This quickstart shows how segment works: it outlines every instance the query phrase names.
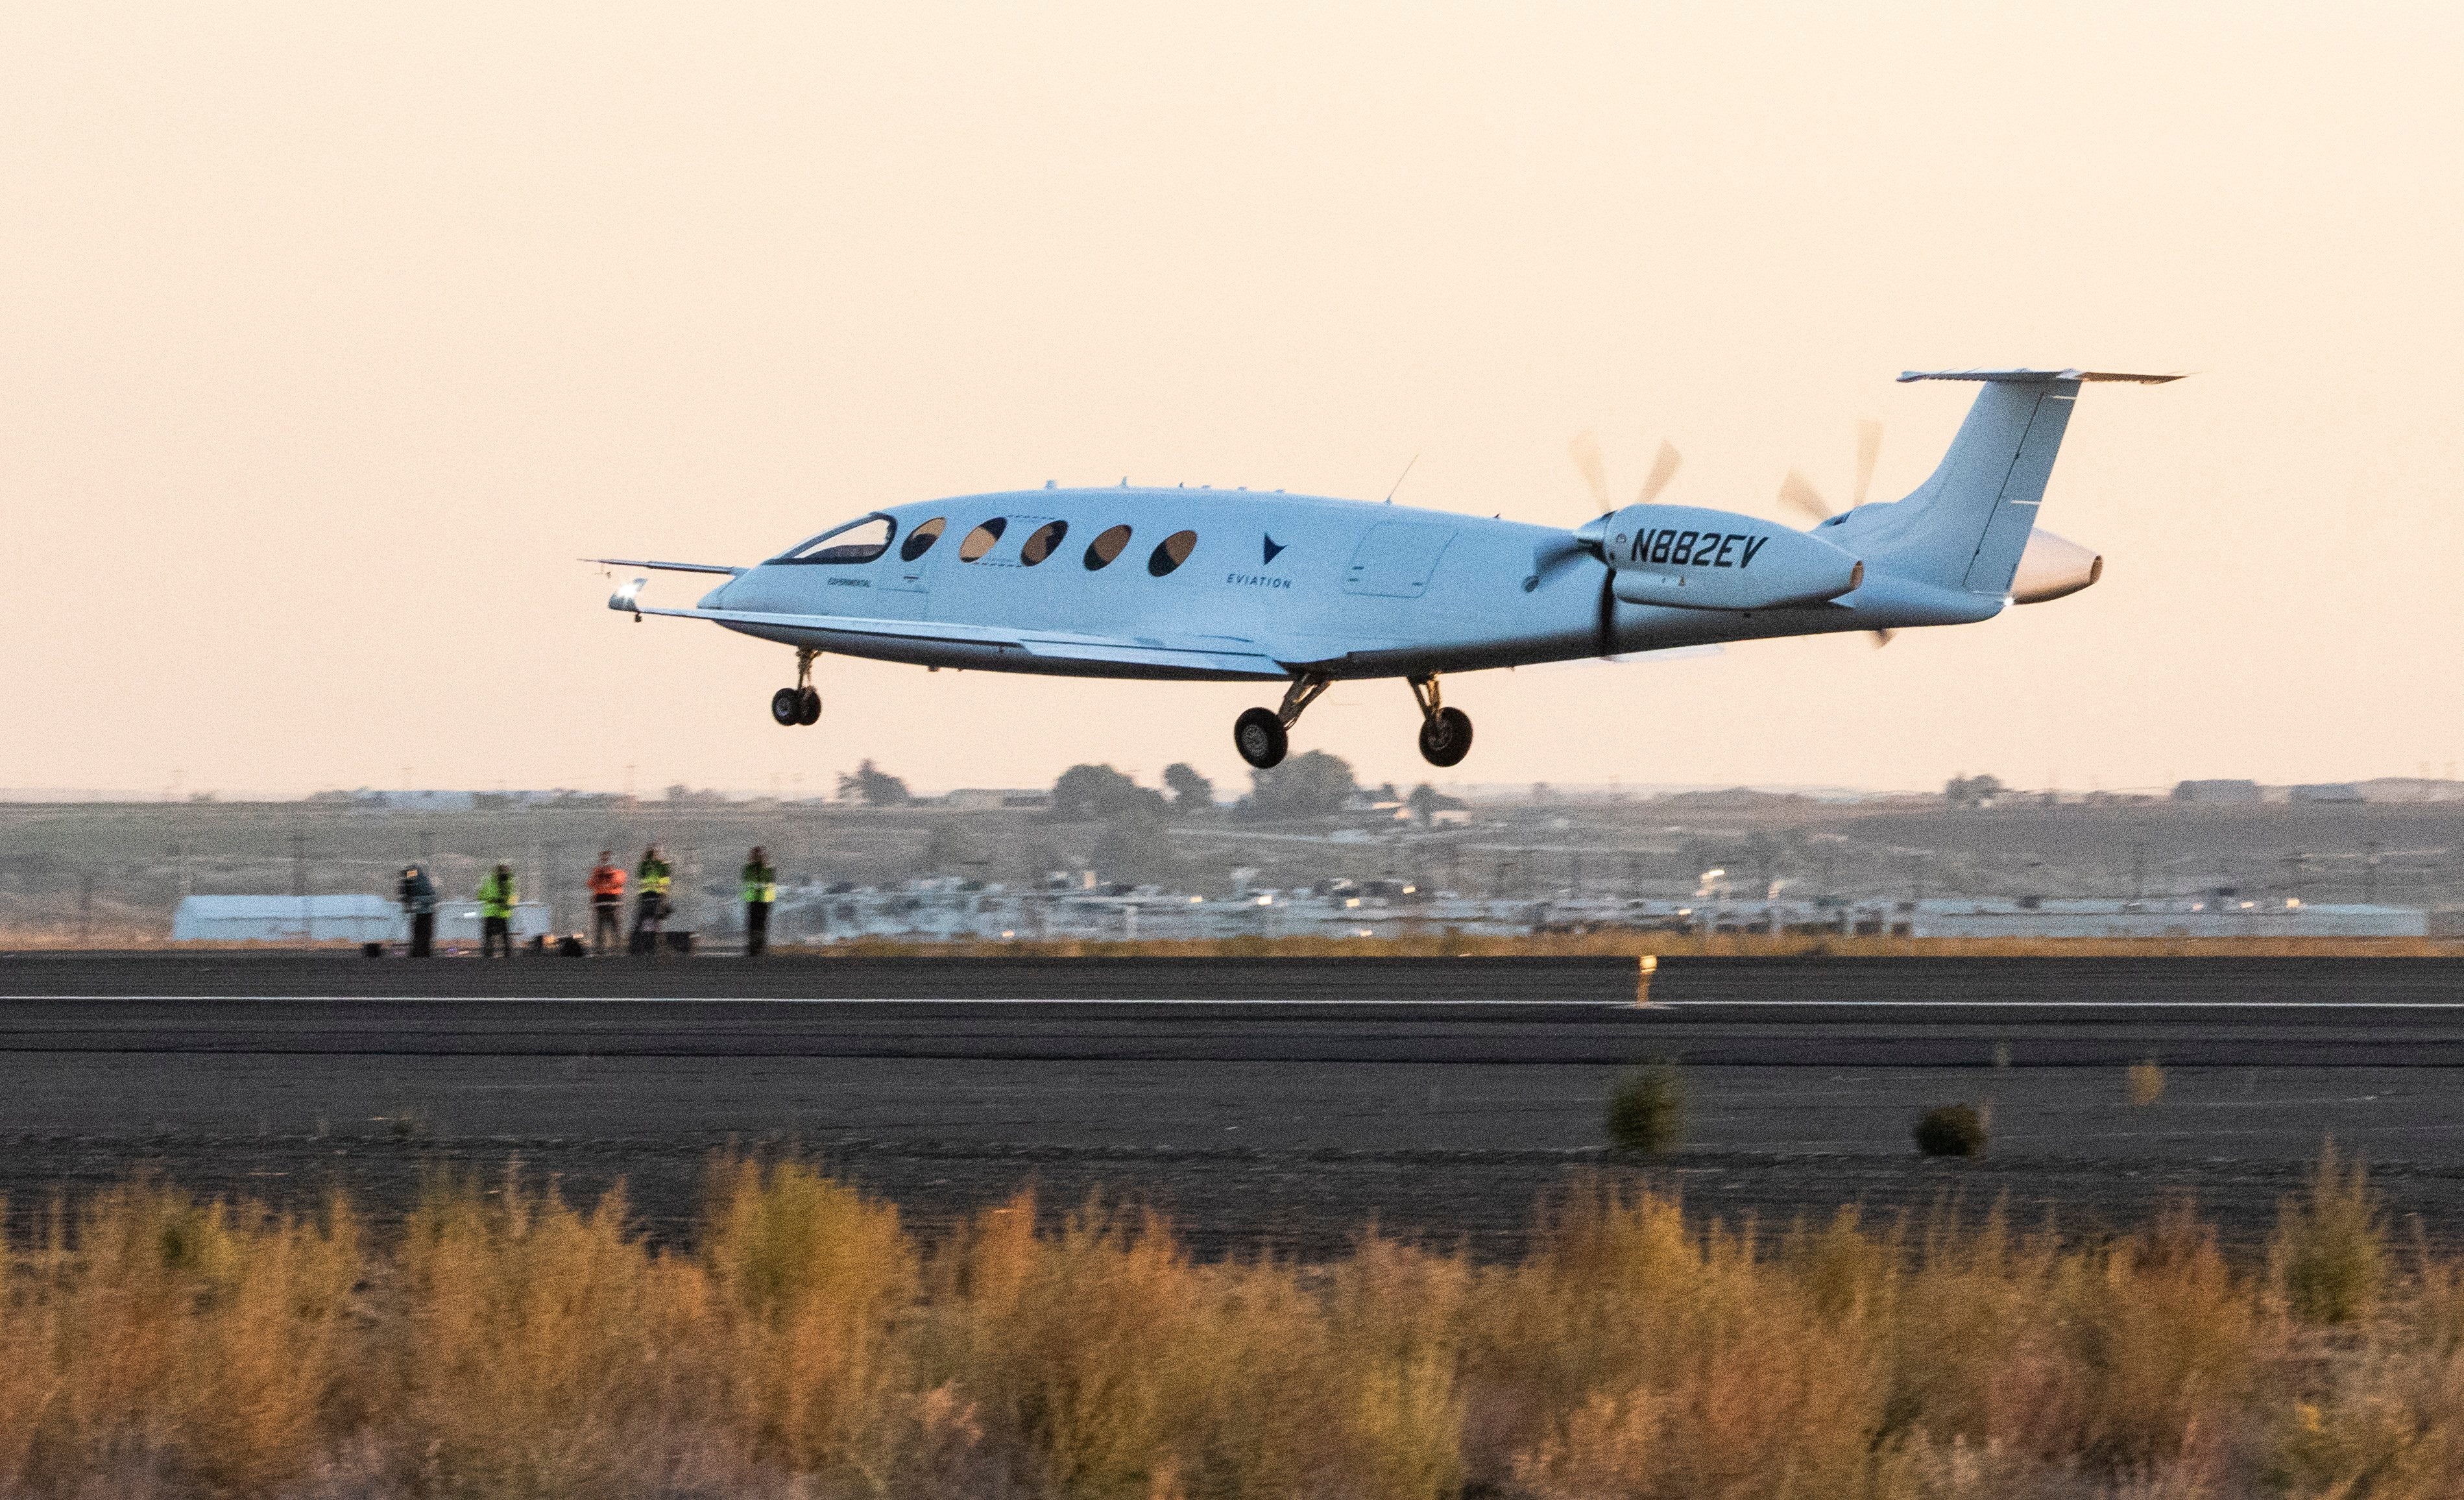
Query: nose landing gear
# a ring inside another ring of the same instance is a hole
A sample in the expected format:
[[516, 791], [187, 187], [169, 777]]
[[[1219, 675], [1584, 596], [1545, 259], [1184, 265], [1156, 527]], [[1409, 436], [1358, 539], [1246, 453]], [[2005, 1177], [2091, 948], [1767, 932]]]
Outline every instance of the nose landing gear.
[[1466, 758], [1474, 733], [1469, 717], [1459, 709], [1441, 706], [1437, 676], [1433, 674], [1407, 679], [1423, 716], [1418, 739], [1419, 751], [1426, 761], [1439, 767], [1452, 767]]
[[1271, 768], [1282, 761], [1288, 750], [1288, 728], [1297, 721], [1306, 707], [1324, 692], [1331, 682], [1323, 673], [1304, 673], [1293, 679], [1279, 709], [1251, 708], [1241, 715], [1235, 723], [1235, 747], [1246, 762], [1259, 769]]
[[771, 698], [771, 711], [774, 721], [783, 727], [808, 726], [817, 722], [823, 707], [819, 692], [810, 684], [812, 662], [820, 651], [811, 648], [798, 649], [798, 681], [795, 687], [780, 689]]

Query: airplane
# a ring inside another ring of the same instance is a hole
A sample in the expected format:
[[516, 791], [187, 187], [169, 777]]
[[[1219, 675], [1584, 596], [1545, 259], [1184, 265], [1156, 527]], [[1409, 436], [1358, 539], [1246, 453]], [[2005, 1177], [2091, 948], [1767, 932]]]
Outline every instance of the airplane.
[[1578, 438], [1573, 452], [1602, 513], [1573, 530], [1375, 502], [1236, 489], [1054, 486], [892, 506], [847, 520], [753, 566], [589, 558], [602, 565], [727, 577], [689, 609], [643, 604], [644, 576], [620, 586], [606, 604], [617, 612], [704, 620], [796, 651], [797, 683], [772, 695], [775, 723], [811, 726], [823, 708], [812, 664], [826, 652], [941, 668], [1124, 678], [1284, 683], [1281, 705], [1247, 709], [1233, 725], [1238, 754], [1261, 770], [1280, 763], [1301, 715], [1335, 680], [1403, 678], [1419, 711], [1419, 753], [1440, 768], [1460, 764], [1472, 745], [1471, 718], [1440, 695], [1442, 674], [1790, 636], [1968, 624], [2085, 589], [2102, 576], [2101, 555], [2036, 526], [2036, 515], [2078, 393], [2085, 383], [2163, 384], [2178, 375], [2000, 368], [1903, 372], [1899, 380], [1980, 383], [1966, 418], [1930, 478], [1899, 501], [1864, 503], [1880, 430], [1864, 430], [1854, 504], [1837, 515], [1793, 471], [1779, 497], [1819, 518], [1802, 531], [1746, 514], [1659, 501], [1680, 460], [1665, 443], [1638, 500], [1618, 508], [1610, 498], [1595, 442]]

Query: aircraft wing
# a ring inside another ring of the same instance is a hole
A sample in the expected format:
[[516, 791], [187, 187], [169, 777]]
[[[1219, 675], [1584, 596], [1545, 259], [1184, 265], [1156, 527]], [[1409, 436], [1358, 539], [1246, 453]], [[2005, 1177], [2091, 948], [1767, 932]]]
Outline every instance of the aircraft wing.
[[621, 590], [609, 607], [628, 612], [707, 620], [722, 624], [822, 631], [883, 639], [1009, 649], [1041, 657], [1172, 668], [1280, 680], [1291, 673], [1254, 641], [1226, 635], [1106, 637], [1060, 631], [990, 627], [960, 623], [641, 606]]

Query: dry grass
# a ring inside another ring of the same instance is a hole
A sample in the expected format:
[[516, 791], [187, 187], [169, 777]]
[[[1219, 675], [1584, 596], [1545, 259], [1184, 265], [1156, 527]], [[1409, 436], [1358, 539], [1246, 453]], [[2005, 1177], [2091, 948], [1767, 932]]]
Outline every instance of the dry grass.
[[1023, 1197], [928, 1244], [894, 1210], [799, 1163], [719, 1163], [702, 1233], [690, 1253], [646, 1246], [616, 1194], [583, 1209], [519, 1183], [438, 1183], [398, 1235], [373, 1244], [344, 1202], [295, 1220], [136, 1182], [20, 1223], [0, 1259], [0, 1492], [12, 1495], [1188, 1497], [1805, 1497], [1809, 1500], [2132, 1500], [2267, 1493], [2406, 1499], [2464, 1493], [2464, 1268], [2417, 1240], [2400, 1266], [2361, 1171], [2328, 1157], [2262, 1266], [2234, 1267], [2186, 1209], [2132, 1236], [2074, 1242], [2013, 1230], [1997, 1215], [1866, 1224], [1853, 1211], [1774, 1231], [1689, 1218], [1673, 1199], [1599, 1178], [1545, 1203], [1526, 1259], [1493, 1266], [1369, 1236], [1331, 1266], [1195, 1262], [1153, 1215], [1094, 1203], [1053, 1221]]

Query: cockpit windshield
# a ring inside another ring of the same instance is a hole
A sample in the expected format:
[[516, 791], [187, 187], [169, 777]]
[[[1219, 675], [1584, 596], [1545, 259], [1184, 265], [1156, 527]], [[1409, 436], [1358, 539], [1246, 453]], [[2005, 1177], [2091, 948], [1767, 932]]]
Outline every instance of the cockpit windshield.
[[871, 562], [886, 553], [896, 533], [896, 523], [890, 516], [875, 514], [840, 526], [812, 539], [773, 561], [785, 563], [858, 563]]

